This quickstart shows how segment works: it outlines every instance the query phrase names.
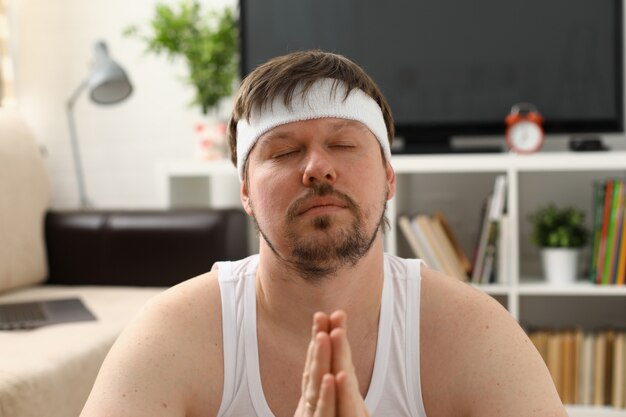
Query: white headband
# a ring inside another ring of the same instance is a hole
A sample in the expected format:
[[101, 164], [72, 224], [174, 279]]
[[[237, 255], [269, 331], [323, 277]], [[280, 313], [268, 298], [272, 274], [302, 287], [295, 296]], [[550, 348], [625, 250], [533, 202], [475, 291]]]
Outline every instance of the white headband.
[[[341, 82], [333, 79], [325, 78], [314, 82], [304, 98], [302, 92], [302, 85], [295, 89], [290, 107], [285, 106], [282, 96], [277, 98], [261, 111], [253, 112], [248, 121], [244, 119], [239, 120], [237, 124], [237, 167], [240, 181], [243, 181], [245, 164], [249, 153], [260, 136], [278, 126], [297, 121], [325, 118], [339, 118], [353, 120], [363, 123], [376, 137], [387, 159], [392, 159], [385, 121], [381, 109], [374, 99], [359, 89], [353, 89], [344, 101], [346, 86]], [[336, 88], [333, 92], [333, 86], [336, 82]]]

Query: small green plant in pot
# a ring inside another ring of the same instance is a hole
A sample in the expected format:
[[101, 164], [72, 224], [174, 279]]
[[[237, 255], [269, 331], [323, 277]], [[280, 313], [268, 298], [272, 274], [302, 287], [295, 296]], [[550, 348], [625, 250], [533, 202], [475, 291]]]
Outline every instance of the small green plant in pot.
[[584, 224], [584, 213], [580, 210], [570, 207], [560, 209], [551, 204], [539, 209], [528, 217], [533, 225], [532, 242], [541, 248], [542, 263], [548, 283], [559, 284], [565, 284], [574, 282], [576, 278], [578, 261], [580, 250], [586, 243], [588, 233]]
[[[158, 55], [165, 54], [170, 61], [183, 58], [187, 66], [188, 73], [184, 81], [195, 88], [195, 95], [190, 105], [200, 107], [202, 113], [205, 117], [194, 126], [197, 141], [199, 156], [203, 159], [216, 159], [224, 156], [226, 149], [226, 122], [218, 119], [217, 110], [222, 99], [232, 95], [238, 75], [239, 50], [238, 42], [239, 38], [236, 13], [230, 8], [226, 7], [220, 11], [213, 10], [203, 11], [199, 0], [182, 0], [176, 8], [159, 2], [155, 7], [154, 14], [146, 30], [141, 30], [135, 25], [126, 28], [124, 34], [142, 40], [146, 45], [146, 51]], [[212, 113], [212, 122], [205, 116]]]

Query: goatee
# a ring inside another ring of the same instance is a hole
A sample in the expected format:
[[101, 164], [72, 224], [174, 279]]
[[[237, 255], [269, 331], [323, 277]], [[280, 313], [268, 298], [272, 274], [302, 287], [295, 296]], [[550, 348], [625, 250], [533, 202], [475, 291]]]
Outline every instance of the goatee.
[[[291, 254], [282, 257], [260, 227], [255, 216], [253, 216], [256, 227], [272, 251], [300, 276], [308, 282], [314, 284], [318, 284], [324, 279], [332, 276], [341, 268], [348, 265], [355, 265], [370, 249], [385, 218], [387, 189], [383, 198], [383, 209], [376, 225], [371, 234], [367, 233], [363, 212], [360, 206], [350, 197], [346, 194], [336, 190], [329, 183], [315, 184], [305, 196], [297, 200], [288, 208], [286, 226], [287, 241], [291, 248]], [[293, 225], [298, 218], [298, 209], [310, 199], [324, 196], [332, 196], [341, 201], [354, 217], [349, 225], [342, 227], [334, 217], [326, 215], [318, 216], [311, 219], [311, 224], [317, 233], [305, 236], [295, 233]], [[319, 233], [325, 234], [320, 238]]]

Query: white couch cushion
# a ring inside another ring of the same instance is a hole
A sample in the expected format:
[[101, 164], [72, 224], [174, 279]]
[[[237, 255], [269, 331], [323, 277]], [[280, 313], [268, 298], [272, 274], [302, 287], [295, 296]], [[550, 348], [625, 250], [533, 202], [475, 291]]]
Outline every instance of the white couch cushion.
[[27, 331], [0, 331], [0, 344], [2, 351], [0, 358], [0, 417], [78, 417], [87, 398], [105, 356], [122, 329], [141, 308], [146, 301], [163, 290], [162, 288], [39, 286], [0, 295], [0, 302], [25, 301], [55, 298], [79, 297], [98, 320], [94, 321], [60, 324]]
[[43, 161], [36, 143], [24, 122], [15, 112], [0, 109], [0, 292], [10, 289], [40, 282], [47, 277], [47, 269], [43, 229], [44, 214], [50, 200], [50, 189]]

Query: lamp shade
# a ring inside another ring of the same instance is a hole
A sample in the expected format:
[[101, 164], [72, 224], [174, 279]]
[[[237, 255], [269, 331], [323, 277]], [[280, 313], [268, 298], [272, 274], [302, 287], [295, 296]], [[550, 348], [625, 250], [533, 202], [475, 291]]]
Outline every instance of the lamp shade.
[[109, 105], [124, 101], [132, 92], [133, 88], [123, 68], [110, 58], [106, 44], [101, 41], [95, 43], [94, 51], [95, 58], [87, 78], [83, 80], [67, 101], [67, 113], [73, 156], [77, 179], [80, 202], [82, 208], [91, 207], [85, 188], [81, 158], [74, 117], [74, 106], [76, 101], [85, 88], [88, 88], [91, 100], [98, 104]]
[[95, 44], [94, 49], [95, 61], [87, 80], [91, 100], [99, 104], [115, 104], [127, 98], [132, 92], [132, 86], [124, 70], [114, 61], [110, 58], [106, 44], [100, 41]]

